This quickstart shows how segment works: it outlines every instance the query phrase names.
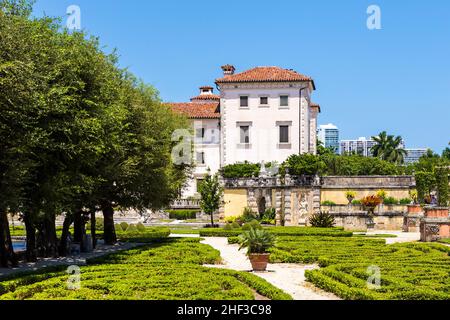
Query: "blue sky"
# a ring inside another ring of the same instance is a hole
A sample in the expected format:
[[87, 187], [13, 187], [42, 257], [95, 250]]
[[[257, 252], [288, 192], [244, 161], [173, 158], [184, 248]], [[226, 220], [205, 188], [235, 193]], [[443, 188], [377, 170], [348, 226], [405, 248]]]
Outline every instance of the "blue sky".
[[[121, 67], [128, 67], [135, 75], [158, 88], [164, 101], [187, 101], [198, 92], [198, 86], [214, 84], [214, 79], [221, 76], [220, 66], [227, 63], [235, 65], [239, 72], [256, 66], [273, 65], [294, 69], [315, 79], [317, 90], [312, 98], [322, 105], [321, 124], [332, 122], [340, 128], [343, 139], [375, 135], [385, 129], [391, 134], [402, 135], [408, 147], [429, 147], [438, 152], [442, 151], [450, 140], [450, 0], [419, 0], [341, 0], [244, 1], [230, 0], [225, 1], [73, 0], [36, 0], [35, 15], [63, 16], [68, 5], [78, 5], [81, 9], [82, 28], [99, 37], [107, 52], [118, 48]], [[381, 8], [382, 30], [370, 30], [366, 28], [367, 8], [374, 3]]]

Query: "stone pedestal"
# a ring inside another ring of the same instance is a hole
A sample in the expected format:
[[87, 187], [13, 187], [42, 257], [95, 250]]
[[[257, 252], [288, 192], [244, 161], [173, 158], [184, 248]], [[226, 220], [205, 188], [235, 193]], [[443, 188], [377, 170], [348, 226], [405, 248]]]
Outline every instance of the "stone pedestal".
[[421, 219], [420, 228], [421, 237], [421, 241], [428, 242], [437, 241], [441, 239], [450, 238], [450, 226], [449, 207], [425, 207], [424, 218]]
[[424, 212], [422, 207], [423, 206], [414, 204], [415, 205], [408, 205], [407, 207], [407, 211], [405, 214], [403, 227], [403, 231], [406, 232], [420, 232], [420, 222], [421, 220], [424, 216]]

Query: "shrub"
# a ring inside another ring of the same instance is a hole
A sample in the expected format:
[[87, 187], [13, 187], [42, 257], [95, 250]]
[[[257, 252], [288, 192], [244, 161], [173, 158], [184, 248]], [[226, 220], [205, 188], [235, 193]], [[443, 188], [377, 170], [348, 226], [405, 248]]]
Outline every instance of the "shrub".
[[262, 227], [258, 221], [257, 220], [253, 220], [249, 222], [244, 224], [241, 230], [248, 231], [251, 229], [262, 229]]
[[231, 224], [229, 223], [227, 223], [223, 228], [223, 230], [227, 230], [228, 231], [233, 229]]
[[241, 226], [236, 222], [235, 222], [231, 223], [232, 230], [233, 229], [239, 229]]
[[383, 200], [383, 204], [388, 205], [395, 205], [399, 204], [399, 201], [393, 197], [388, 197]]
[[241, 178], [258, 177], [259, 175], [260, 169], [260, 165], [246, 162], [247, 163], [240, 163], [226, 166], [221, 169], [221, 173], [224, 178]]
[[371, 196], [364, 197], [361, 201], [362, 205], [363, 205], [368, 208], [375, 207], [381, 204], [383, 200], [379, 197], [375, 195], [371, 195]]
[[131, 224], [130, 224], [127, 229], [126, 232], [131, 232], [129, 233], [134, 232], [138, 232], [138, 230], [136, 226], [137, 225]]
[[127, 222], [121, 222], [120, 224], [122, 232], [123, 231], [127, 231], [127, 230], [129, 226]]
[[251, 208], [247, 207], [245, 209], [244, 207], [243, 213], [241, 217], [241, 219], [244, 223], [249, 222], [253, 220], [257, 220], [257, 218], [256, 213], [253, 212]]
[[376, 196], [382, 199], [385, 199], [387, 196], [387, 192], [385, 190], [381, 189], [382, 190], [378, 190], [376, 194]]
[[237, 221], [240, 218], [237, 216], [230, 216], [228, 217], [227, 217], [223, 220], [227, 223], [231, 223], [230, 224]]
[[408, 205], [412, 203], [413, 201], [412, 199], [408, 198], [402, 198], [401, 200], [400, 198], [399, 204], [402, 205]]
[[248, 254], [263, 254], [268, 252], [266, 251], [275, 245], [275, 239], [274, 235], [265, 230], [250, 228], [250, 230], [243, 233], [240, 237], [240, 246], [239, 250], [244, 248], [248, 248]]
[[167, 210], [170, 219], [181, 220], [196, 219], [196, 218], [198, 211], [199, 210]]
[[136, 226], [136, 227], [139, 232], [143, 232], [147, 229], [146, 228], [143, 223], [139, 222]]
[[[96, 231], [104, 231], [104, 219], [99, 217], [95, 219], [96, 224], [95, 222]], [[89, 230], [91, 229], [91, 224], [90, 222], [86, 225], [86, 229]]]
[[119, 224], [115, 224], [115, 231], [118, 232], [123, 231], [121, 225]]
[[294, 154], [289, 157], [281, 166], [281, 173], [285, 174], [287, 168], [290, 175], [313, 175], [320, 174], [324, 173], [326, 169], [326, 165], [320, 156], [315, 155], [311, 154], [304, 154], [300, 155]]
[[435, 178], [437, 186], [438, 200], [438, 205], [441, 206], [445, 207], [448, 205], [449, 199], [449, 179], [448, 177], [449, 173], [449, 169], [446, 167], [436, 167], [435, 172]]
[[335, 206], [336, 204], [335, 202], [328, 200], [327, 201], [323, 201], [322, 204], [324, 206]]
[[352, 205], [361, 205], [362, 203], [362, 201], [360, 200], [353, 200], [352, 203]]
[[309, 219], [309, 223], [310, 223], [312, 227], [323, 228], [330, 228], [335, 226], [335, 220], [333, 216], [326, 212], [317, 212], [319, 213], [314, 213]]

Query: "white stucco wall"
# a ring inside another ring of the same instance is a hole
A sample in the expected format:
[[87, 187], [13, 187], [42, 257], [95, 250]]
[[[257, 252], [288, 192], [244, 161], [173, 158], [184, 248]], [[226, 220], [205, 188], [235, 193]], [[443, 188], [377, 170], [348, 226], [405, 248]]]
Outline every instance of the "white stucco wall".
[[205, 137], [204, 141], [194, 138], [194, 145], [193, 160], [196, 161], [197, 152], [204, 152], [205, 164], [197, 164], [194, 170], [191, 178], [188, 182], [186, 187], [182, 192], [182, 197], [184, 198], [196, 196], [197, 192], [197, 179], [202, 178], [206, 175], [208, 168], [211, 170], [211, 174], [217, 173], [220, 168], [220, 119], [206, 119], [193, 121], [194, 133], [195, 135], [196, 129], [205, 128]]
[[[292, 154], [305, 153], [310, 151], [310, 110], [309, 106], [311, 87], [303, 83], [272, 84], [245, 84], [236, 85], [221, 85], [222, 140], [223, 138], [221, 164], [226, 165], [247, 161], [251, 162], [272, 161], [282, 162]], [[277, 123], [285, 124], [290, 123], [290, 145], [279, 146], [279, 130]], [[250, 144], [247, 148], [240, 144], [240, 131], [238, 125], [242, 123], [251, 123], [250, 134]], [[249, 96], [249, 108], [240, 108], [240, 97], [243, 95]], [[289, 95], [289, 107], [280, 107], [280, 95]], [[260, 105], [260, 96], [269, 96], [269, 103], [266, 107]], [[300, 88], [307, 86], [303, 91], [300, 99]], [[301, 113], [299, 111], [301, 101]]]

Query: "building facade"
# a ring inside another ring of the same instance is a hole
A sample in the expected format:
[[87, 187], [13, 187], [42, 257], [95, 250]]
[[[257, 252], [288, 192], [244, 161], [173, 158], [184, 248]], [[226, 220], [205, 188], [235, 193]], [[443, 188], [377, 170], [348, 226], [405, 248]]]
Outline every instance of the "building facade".
[[199, 96], [192, 98], [190, 103], [171, 103], [173, 110], [185, 114], [192, 119], [195, 134], [194, 141], [194, 149], [195, 169], [188, 185], [182, 193], [182, 197], [196, 196], [199, 183], [209, 168], [214, 175], [222, 166], [249, 161], [253, 163], [272, 162], [283, 163], [291, 154], [316, 153], [316, 143], [317, 119], [321, 107], [311, 101], [315, 85], [312, 79], [293, 70], [276, 67], [257, 67], [237, 74], [233, 65], [222, 66], [223, 76], [214, 82], [221, 95], [215, 95], [212, 87], [201, 87]]
[[326, 125], [320, 125], [317, 131], [317, 137], [319, 141], [321, 141], [325, 148], [332, 148], [337, 153], [339, 153], [340, 144], [339, 141], [339, 131], [338, 127], [332, 124], [328, 124]]
[[428, 148], [409, 148], [405, 149], [406, 153], [407, 153], [406, 156], [404, 158], [405, 164], [409, 164], [413, 163], [418, 162], [421, 157], [426, 154], [427, 154]]
[[341, 140], [340, 145], [340, 153], [341, 155], [354, 153], [367, 157], [373, 156], [372, 151], [371, 152], [372, 147], [376, 145], [375, 141], [371, 139], [366, 139], [365, 137], [361, 137], [355, 140]]

